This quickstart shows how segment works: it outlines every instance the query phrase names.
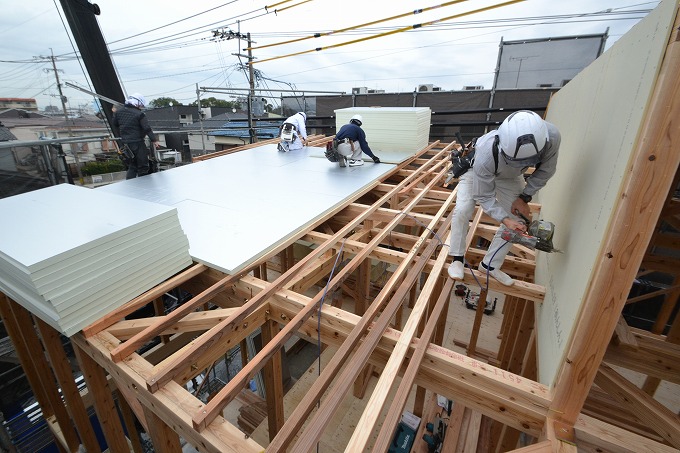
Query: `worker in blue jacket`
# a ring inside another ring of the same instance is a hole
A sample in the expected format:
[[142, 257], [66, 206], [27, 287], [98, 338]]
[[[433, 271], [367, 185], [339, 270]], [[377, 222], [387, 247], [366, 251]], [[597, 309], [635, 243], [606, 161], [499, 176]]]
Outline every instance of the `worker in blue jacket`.
[[366, 140], [366, 135], [364, 131], [361, 127], [362, 123], [362, 116], [358, 114], [353, 116], [348, 124], [343, 125], [337, 133], [335, 139], [337, 143], [337, 150], [339, 155], [339, 164], [342, 168], [348, 163], [350, 167], [363, 165], [362, 153], [367, 154], [376, 163], [380, 163], [380, 159], [373, 154]]

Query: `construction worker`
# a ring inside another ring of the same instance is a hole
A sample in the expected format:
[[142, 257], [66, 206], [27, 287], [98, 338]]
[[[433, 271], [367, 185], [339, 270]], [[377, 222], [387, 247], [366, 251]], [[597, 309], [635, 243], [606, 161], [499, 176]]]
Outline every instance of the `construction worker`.
[[[516, 111], [506, 118], [497, 130], [489, 132], [477, 140], [472, 168], [460, 177], [451, 230], [449, 255], [453, 256], [453, 261], [448, 269], [449, 277], [462, 281], [464, 274], [464, 258], [466, 238], [475, 203], [479, 203], [485, 213], [502, 224], [493, 239], [485, 256], [479, 266], [479, 270], [494, 278], [507, 287], [513, 285], [515, 281], [500, 269], [512, 244], [500, 237], [505, 228], [526, 232], [527, 226], [521, 220], [521, 216], [530, 219], [531, 215], [528, 203], [555, 173], [561, 137], [558, 128], [531, 111]], [[534, 172], [525, 179], [523, 175], [529, 167], [535, 167]]]
[[356, 114], [351, 118], [349, 123], [342, 126], [336, 135], [335, 139], [337, 143], [337, 150], [339, 154], [339, 166], [344, 167], [347, 161], [350, 167], [363, 165], [362, 152], [371, 157], [375, 163], [380, 163], [380, 159], [373, 154], [366, 140], [366, 136], [365, 131], [361, 128], [362, 122], [362, 115]]
[[131, 179], [151, 173], [152, 168], [149, 157], [149, 151], [145, 142], [145, 137], [148, 136], [154, 148], [159, 148], [158, 138], [151, 128], [145, 115], [142, 111], [146, 104], [145, 98], [140, 93], [134, 93], [126, 99], [124, 106], [114, 111], [113, 120], [114, 131], [122, 142], [122, 154], [126, 157], [127, 170], [126, 179]]
[[278, 146], [278, 151], [285, 152], [301, 149], [306, 146], [307, 136], [305, 121], [306, 123], [306, 114], [303, 112], [298, 112], [285, 120], [280, 129], [280, 136], [281, 140]]

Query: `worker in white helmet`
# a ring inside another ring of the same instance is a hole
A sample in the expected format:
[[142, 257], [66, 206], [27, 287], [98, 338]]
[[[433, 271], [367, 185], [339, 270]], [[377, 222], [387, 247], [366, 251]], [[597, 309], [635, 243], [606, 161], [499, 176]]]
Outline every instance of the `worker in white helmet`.
[[[532, 198], [548, 181], [555, 174], [561, 138], [558, 128], [531, 111], [516, 111], [506, 118], [497, 130], [489, 132], [476, 141], [473, 166], [459, 180], [457, 198], [452, 221], [449, 255], [453, 256], [453, 261], [448, 270], [451, 279], [462, 280], [464, 276], [464, 258], [466, 237], [476, 201], [488, 215], [502, 223], [478, 269], [497, 280], [503, 285], [511, 286], [515, 281], [500, 269], [512, 244], [500, 237], [505, 228], [526, 232], [527, 226], [520, 217], [532, 218], [528, 204]], [[529, 167], [534, 167], [533, 173], [525, 179], [524, 174]]]
[[146, 175], [155, 171], [154, 165], [155, 159], [150, 160], [149, 151], [144, 140], [147, 135], [155, 148], [159, 148], [158, 138], [151, 128], [143, 111], [146, 104], [145, 98], [140, 93], [134, 93], [127, 98], [123, 107], [116, 110], [113, 116], [113, 122], [114, 131], [122, 142], [121, 150], [124, 161], [127, 166], [126, 179], [130, 179]]
[[363, 119], [361, 115], [357, 114], [351, 118], [349, 123], [342, 126], [336, 135], [335, 140], [337, 143], [337, 150], [339, 154], [339, 165], [343, 167], [348, 163], [350, 167], [363, 165], [362, 153], [368, 155], [376, 163], [380, 163], [380, 159], [374, 155], [367, 142], [365, 132], [361, 127]]
[[278, 151], [285, 152], [301, 149], [306, 145], [307, 137], [306, 124], [306, 114], [303, 112], [298, 112], [285, 120], [280, 129], [280, 136], [281, 140], [278, 146]]

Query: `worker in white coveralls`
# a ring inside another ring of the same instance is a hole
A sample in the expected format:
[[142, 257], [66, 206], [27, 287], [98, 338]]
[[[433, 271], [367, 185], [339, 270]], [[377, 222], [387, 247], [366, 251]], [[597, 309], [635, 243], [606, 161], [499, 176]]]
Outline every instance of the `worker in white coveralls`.
[[[457, 201], [454, 210], [451, 229], [449, 255], [453, 256], [453, 261], [448, 270], [449, 276], [457, 281], [464, 278], [464, 259], [466, 238], [476, 200], [485, 213], [501, 223], [478, 269], [506, 286], [514, 285], [514, 279], [499, 269], [512, 245], [501, 237], [504, 228], [526, 232], [528, 225], [522, 222], [521, 215], [530, 220], [531, 216], [528, 204], [532, 198], [548, 181], [555, 174], [561, 138], [558, 128], [531, 111], [516, 111], [506, 118], [498, 129], [485, 134], [476, 141], [474, 159], [471, 169], [461, 176], [458, 185]], [[525, 179], [523, 175], [530, 166], [536, 169]]]
[[305, 122], [306, 122], [306, 114], [303, 112], [298, 112], [285, 120], [280, 129], [280, 136], [281, 140], [278, 146], [278, 151], [285, 152], [301, 149], [306, 146], [307, 134]]
[[348, 161], [350, 167], [363, 165], [362, 153], [368, 155], [376, 163], [380, 163], [380, 159], [374, 155], [367, 142], [365, 132], [361, 127], [363, 119], [361, 115], [357, 114], [351, 118], [349, 123], [342, 126], [336, 135], [337, 149], [339, 161], [339, 166], [344, 167]]

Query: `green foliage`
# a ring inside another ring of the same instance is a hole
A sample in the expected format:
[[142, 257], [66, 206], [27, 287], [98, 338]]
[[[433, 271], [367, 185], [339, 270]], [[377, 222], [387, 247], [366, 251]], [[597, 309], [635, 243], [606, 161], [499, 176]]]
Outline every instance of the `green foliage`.
[[[234, 108], [238, 108], [240, 104], [234, 101], [229, 101], [221, 99], [218, 99], [214, 97], [209, 97], [201, 100], [201, 107], [219, 107]], [[195, 101], [191, 103], [190, 102], [189, 106], [197, 106], [199, 102]]]
[[100, 161], [87, 162], [81, 167], [81, 171], [84, 176], [90, 176], [117, 172], [124, 171], [125, 168], [121, 160], [116, 159]]
[[149, 104], [149, 107], [154, 108], [168, 107], [172, 104], [174, 106], [179, 106], [183, 105], [182, 103], [178, 101], [173, 98], [167, 97], [161, 97], [151, 101]]

